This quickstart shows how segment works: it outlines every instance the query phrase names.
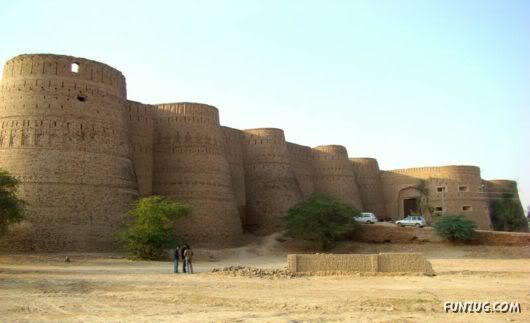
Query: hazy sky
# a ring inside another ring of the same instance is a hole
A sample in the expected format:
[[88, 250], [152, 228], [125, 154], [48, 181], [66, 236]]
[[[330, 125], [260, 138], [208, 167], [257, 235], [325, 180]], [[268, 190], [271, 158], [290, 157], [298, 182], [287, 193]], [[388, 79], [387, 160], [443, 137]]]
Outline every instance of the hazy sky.
[[47, 1], [1, 0], [0, 5], [0, 62], [22, 53], [52, 53], [73, 55], [104, 62], [122, 71], [127, 78], [129, 98], [147, 103], [190, 101], [212, 104], [219, 108], [222, 124], [236, 128], [277, 127], [285, 129], [287, 140], [305, 145], [338, 144], [346, 146], [351, 157], [376, 157], [382, 169], [455, 164], [480, 165], [484, 179], [508, 178], [518, 180], [524, 205], [530, 205], [530, 1], [447, 1], [249, 1]]

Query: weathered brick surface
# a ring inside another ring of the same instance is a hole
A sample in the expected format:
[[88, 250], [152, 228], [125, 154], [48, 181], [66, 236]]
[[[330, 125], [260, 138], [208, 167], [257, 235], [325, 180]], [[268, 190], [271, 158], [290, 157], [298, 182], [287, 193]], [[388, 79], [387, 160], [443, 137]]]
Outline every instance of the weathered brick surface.
[[[444, 214], [452, 213], [463, 214], [473, 220], [478, 224], [479, 229], [490, 229], [489, 195], [480, 175], [480, 168], [475, 166], [460, 166], [423, 167], [382, 171], [381, 176], [383, 185], [387, 215], [396, 220], [406, 216], [403, 206], [405, 198], [418, 198], [421, 194], [415, 187], [421, 179], [426, 181], [429, 192], [429, 203], [435, 208], [440, 207]], [[427, 221], [431, 222], [437, 215], [424, 214]], [[445, 188], [440, 193], [437, 188]]]
[[339, 198], [344, 202], [349, 204], [359, 210], [364, 210], [355, 177], [353, 166], [349, 160], [347, 151], [345, 147], [338, 145], [326, 145], [313, 148], [313, 163], [315, 183], [315, 191], [321, 193], [325, 193], [333, 195]]
[[[13, 227], [8, 236], [2, 239], [0, 248], [14, 250], [109, 250], [114, 248], [115, 233], [123, 224], [131, 202], [138, 196], [137, 187], [132, 160], [126, 112], [124, 108], [125, 92], [125, 79], [120, 72], [104, 64], [79, 58], [53, 55], [20, 55], [8, 61], [4, 68], [0, 92], [0, 168], [6, 169], [21, 181], [20, 195], [31, 204], [27, 221]], [[73, 63], [79, 64], [80, 68], [76, 74], [70, 70]]]
[[244, 130], [243, 144], [245, 172], [245, 185], [247, 192], [247, 224], [252, 231], [261, 234], [268, 234], [282, 230], [281, 218], [289, 208], [302, 200], [303, 194], [296, 177], [291, 167], [289, 153], [283, 130], [272, 128], [261, 128]]
[[187, 103], [173, 103], [157, 105], [157, 113], [154, 166], [153, 189], [155, 193], [188, 203], [192, 208], [192, 213], [190, 217], [181, 220], [177, 225], [177, 232], [193, 242], [207, 242], [219, 244], [228, 244], [240, 238], [242, 233], [241, 223], [233, 188], [230, 168], [225, 152], [225, 138], [219, 123], [219, 116], [217, 108], [205, 104]]
[[312, 272], [387, 272], [402, 272], [425, 273], [429, 274], [433, 272], [431, 264], [421, 254], [413, 253], [383, 253], [379, 254], [294, 254], [288, 255], [288, 270], [295, 273]]
[[[446, 212], [461, 213], [463, 206], [470, 206], [465, 213], [483, 228], [489, 227], [489, 201], [503, 195], [501, 190], [513, 186], [513, 182], [504, 180], [484, 181], [480, 178], [480, 168], [473, 166], [449, 166], [380, 171], [376, 160], [369, 158], [348, 159], [346, 148], [339, 145], [318, 146], [314, 148], [286, 142], [283, 130], [274, 128], [240, 130], [220, 126], [218, 108], [200, 103], [174, 103], [151, 105], [127, 100], [125, 78], [121, 72], [105, 64], [82, 58], [47, 54], [15, 56], [5, 64], [0, 85], [0, 168], [6, 169], [20, 180], [20, 196], [31, 204], [27, 221], [12, 227], [8, 235], [0, 241], [0, 250], [79, 250], [94, 251], [115, 249], [115, 234], [124, 226], [126, 214], [135, 198], [155, 194], [163, 195], [189, 203], [193, 208], [192, 216], [180, 222], [177, 230], [191, 241], [216, 245], [238, 242], [244, 226], [261, 235], [281, 230], [281, 218], [290, 207], [315, 192], [329, 193], [362, 211], [370, 211], [381, 217], [402, 218], [403, 198], [419, 196], [414, 187], [422, 179], [427, 179], [431, 193], [431, 204], [444, 207]], [[366, 240], [396, 240], [411, 239], [407, 231], [382, 229], [372, 234], [362, 233]], [[486, 243], [515, 243], [526, 238], [480, 234]], [[444, 194], [436, 191], [437, 186], [448, 187]], [[416, 239], [423, 240], [425, 235], [416, 234]], [[72, 70], [74, 63], [80, 68], [76, 71]], [[467, 190], [458, 190], [463, 184]]]
[[[435, 233], [431, 227], [418, 228], [412, 227], [399, 227], [396, 225], [363, 225], [360, 231], [356, 237], [357, 241], [370, 242], [395, 242], [399, 243], [420, 242], [425, 242], [438, 243], [446, 241]], [[514, 232], [503, 232], [484, 230], [477, 230], [477, 238], [469, 243], [491, 245], [530, 245], [530, 233]]]

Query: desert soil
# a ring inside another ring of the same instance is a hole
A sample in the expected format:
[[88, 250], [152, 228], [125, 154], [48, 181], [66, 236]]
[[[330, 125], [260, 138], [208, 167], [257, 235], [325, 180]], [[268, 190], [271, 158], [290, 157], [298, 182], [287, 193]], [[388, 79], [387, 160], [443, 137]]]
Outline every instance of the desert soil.
[[[286, 252], [296, 252], [300, 246], [277, 246], [269, 242], [241, 248], [220, 250], [196, 250], [195, 275], [172, 274], [173, 266], [171, 262], [130, 261], [117, 254], [68, 254], [72, 260], [69, 264], [63, 261], [66, 254], [0, 254], [0, 322], [77, 321], [95, 321], [99, 322], [126, 321], [246, 322], [261, 321], [278, 322], [299, 321], [374, 321], [378, 322], [477, 321], [493, 322], [506, 321], [530, 322], [530, 247], [451, 246], [442, 244], [349, 244], [340, 246], [334, 251], [369, 253], [377, 252], [410, 251], [423, 252], [431, 262], [436, 273], [434, 277], [409, 275], [371, 276], [356, 274], [347, 276], [303, 277], [246, 277], [220, 273], [210, 273], [211, 269], [237, 265], [268, 269], [281, 269], [286, 267]], [[522, 312], [517, 314], [446, 314], [443, 310], [443, 301], [507, 301], [520, 302]]]

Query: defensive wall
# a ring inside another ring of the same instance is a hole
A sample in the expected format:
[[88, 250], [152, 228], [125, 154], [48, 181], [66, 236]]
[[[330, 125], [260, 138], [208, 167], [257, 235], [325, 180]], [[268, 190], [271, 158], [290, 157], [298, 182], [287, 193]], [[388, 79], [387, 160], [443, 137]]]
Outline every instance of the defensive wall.
[[[29, 202], [30, 210], [27, 221], [14, 227], [2, 241], [4, 248], [16, 250], [107, 250], [113, 248], [114, 234], [122, 226], [131, 202], [138, 196], [133, 167], [126, 112], [123, 105], [126, 97], [125, 79], [120, 72], [104, 64], [80, 58], [52, 55], [20, 55], [5, 64], [0, 91], [0, 168], [6, 169], [20, 181], [20, 197]], [[78, 67], [77, 72], [70, 69], [74, 65]]]
[[383, 191], [383, 187], [381, 179], [381, 174], [377, 160], [373, 158], [350, 158], [356, 178], [356, 182], [358, 186], [364, 211], [371, 212], [378, 215], [381, 220], [387, 218], [387, 212], [385, 208]]
[[338, 145], [326, 145], [313, 148], [313, 166], [315, 174], [315, 192], [333, 195], [359, 210], [363, 209], [358, 187], [355, 178], [353, 167], [348, 158], [348, 154], [345, 147]]
[[288, 254], [287, 265], [289, 271], [295, 273], [336, 273], [359, 272], [382, 273], [414, 273], [433, 274], [432, 265], [425, 257], [417, 253], [382, 253], [378, 254]]
[[245, 178], [245, 185], [247, 192], [247, 225], [251, 231], [261, 234], [268, 234], [279, 231], [282, 227], [281, 218], [290, 207], [301, 201], [303, 197], [302, 192], [290, 163], [289, 154], [283, 131], [275, 128], [245, 129], [243, 142], [244, 150]]
[[310, 147], [288, 142], [282, 129], [264, 128], [241, 130], [220, 126], [218, 109], [207, 104], [184, 102], [160, 104], [145, 104], [127, 99], [125, 78], [121, 72], [105, 64], [82, 58], [47, 54], [15, 56], [5, 64], [0, 85], [0, 166], [20, 180], [19, 195], [30, 204], [27, 221], [12, 227], [8, 235], [0, 241], [0, 250], [91, 251], [116, 250], [115, 235], [124, 225], [132, 202], [140, 196], [163, 195], [190, 204], [193, 209], [192, 215], [178, 223], [176, 230], [192, 243], [217, 245], [237, 244], [244, 230], [263, 235], [281, 230], [283, 217], [289, 208], [314, 193], [330, 194], [362, 211], [373, 212], [380, 218], [398, 219], [406, 215], [405, 200], [420, 196], [416, 187], [421, 179], [427, 181], [432, 205], [436, 208], [436, 214], [463, 213], [479, 223], [480, 228], [489, 228], [488, 202], [502, 196], [504, 188], [513, 187], [514, 182], [503, 180], [484, 181], [480, 177], [480, 168], [472, 166], [446, 166], [382, 171], [374, 158], [349, 158], [345, 147], [338, 145]]
[[[418, 228], [412, 227], [402, 227], [392, 224], [376, 224], [372, 225], [363, 225], [360, 231], [356, 237], [356, 241], [379, 243], [391, 242], [394, 243], [445, 243], [446, 241], [434, 232], [431, 227]], [[530, 233], [520, 232], [508, 232], [485, 230], [476, 230], [477, 234], [474, 240], [470, 241], [469, 244], [490, 245], [499, 245], [530, 246]]]
[[189, 241], [201, 242], [213, 241], [227, 243], [239, 239], [242, 233], [242, 229], [236, 200], [232, 186], [230, 167], [225, 155], [225, 138], [220, 126], [218, 111], [215, 107], [203, 104], [193, 103], [171, 103], [157, 105], [157, 115], [156, 119], [157, 134], [155, 142], [154, 157], [155, 161], [153, 190], [157, 194], [188, 203], [193, 209], [191, 217], [178, 222], [177, 231]]
[[480, 169], [475, 166], [443, 166], [439, 167], [429, 167], [402, 169], [381, 172], [386, 211], [395, 220], [402, 218], [408, 213], [404, 204], [406, 199], [420, 198], [421, 193], [417, 188], [420, 181], [424, 180], [428, 188], [429, 203], [434, 209], [432, 214], [426, 214], [428, 222], [434, 221], [436, 217], [446, 214], [463, 214], [477, 222], [479, 229], [490, 229], [491, 221], [490, 222], [489, 196], [480, 175]]

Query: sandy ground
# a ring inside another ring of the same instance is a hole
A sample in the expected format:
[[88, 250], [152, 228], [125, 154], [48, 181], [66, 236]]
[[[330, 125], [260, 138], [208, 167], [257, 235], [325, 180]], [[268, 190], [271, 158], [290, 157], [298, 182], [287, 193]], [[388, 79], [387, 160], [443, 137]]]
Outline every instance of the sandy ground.
[[[265, 321], [275, 322], [302, 321], [374, 321], [379, 322], [458, 321], [462, 322], [477, 321], [495, 322], [502, 321], [530, 321], [530, 247], [501, 247], [393, 244], [350, 244], [339, 246], [336, 252], [422, 251], [430, 260], [436, 273], [435, 277], [405, 275], [387, 276], [341, 276], [282, 278], [274, 279], [237, 277], [208, 273], [211, 269], [234, 265], [241, 265], [265, 268], [285, 268], [287, 248], [274, 246], [269, 243], [230, 250], [197, 250], [196, 275], [172, 274], [172, 262], [144, 262], [130, 261], [117, 255], [99, 254], [69, 254], [73, 262], [65, 263], [62, 255], [0, 255], [0, 322], [77, 321], [188, 321], [242, 322]], [[443, 301], [507, 301], [520, 302], [522, 312], [518, 314], [446, 314], [443, 310]], [[297, 246], [291, 245], [287, 249], [297, 252]]]

